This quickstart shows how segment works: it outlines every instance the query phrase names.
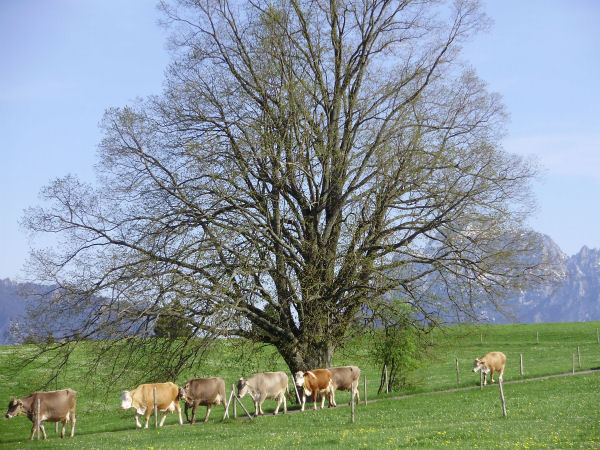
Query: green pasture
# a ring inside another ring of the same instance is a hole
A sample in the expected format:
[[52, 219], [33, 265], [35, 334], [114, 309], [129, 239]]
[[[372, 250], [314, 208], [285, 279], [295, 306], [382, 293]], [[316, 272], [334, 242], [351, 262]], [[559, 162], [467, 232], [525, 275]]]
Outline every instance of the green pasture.
[[[0, 420], [0, 445], [9, 448], [59, 446], [91, 448], [119, 447], [142, 448], [266, 448], [275, 446], [384, 447], [475, 447], [554, 448], [600, 446], [600, 372], [519, 383], [510, 383], [534, 377], [571, 372], [574, 353], [576, 372], [600, 367], [600, 347], [595, 334], [600, 322], [526, 325], [494, 325], [474, 327], [449, 327], [427, 336], [429, 347], [422, 367], [410, 374], [411, 386], [403, 391], [377, 395], [381, 370], [369, 357], [369, 341], [365, 336], [336, 352], [335, 365], [355, 364], [360, 366], [367, 381], [367, 392], [370, 403], [357, 405], [355, 423], [351, 423], [349, 407], [263, 417], [251, 421], [241, 418], [222, 421], [223, 407], [215, 407], [207, 424], [177, 426], [177, 415], [169, 415], [164, 428], [153, 430], [153, 417], [149, 430], [134, 430], [133, 410], [119, 411], [119, 392], [133, 387], [121, 381], [111, 382], [109, 369], [97, 366], [92, 377], [88, 372], [93, 343], [79, 350], [73, 362], [53, 388], [71, 387], [78, 391], [78, 416], [75, 439], [58, 440], [51, 423], [46, 426], [49, 438], [46, 443], [27, 441], [31, 424], [25, 417]], [[181, 385], [187, 378], [219, 375], [225, 379], [228, 393], [239, 377], [266, 370], [286, 370], [285, 365], [273, 349], [223, 342], [202, 364], [176, 381]], [[37, 387], [48, 366], [48, 361], [38, 361], [37, 367], [15, 368], [13, 362], [17, 353], [32, 351], [28, 346], [0, 346], [0, 396], [7, 406], [10, 396], [25, 396]], [[503, 351], [507, 356], [507, 366], [504, 378], [508, 418], [502, 416], [497, 385], [486, 387], [483, 391], [478, 388], [479, 375], [471, 372], [473, 358], [494, 350]], [[441, 393], [432, 392], [457, 387], [471, 387], [475, 389]], [[348, 401], [349, 393], [336, 393], [338, 405]], [[274, 411], [275, 401], [267, 400], [264, 406], [265, 412]], [[524, 358], [524, 376], [519, 375], [519, 354]], [[246, 397], [243, 404], [253, 413], [250, 399]], [[196, 419], [204, 417], [205, 407], [200, 407]], [[456, 358], [459, 362], [460, 384], [457, 383]], [[360, 389], [362, 401], [365, 380], [361, 376]], [[417, 395], [396, 399], [386, 398], [408, 394]], [[580, 349], [581, 369], [578, 364], [577, 345]]]

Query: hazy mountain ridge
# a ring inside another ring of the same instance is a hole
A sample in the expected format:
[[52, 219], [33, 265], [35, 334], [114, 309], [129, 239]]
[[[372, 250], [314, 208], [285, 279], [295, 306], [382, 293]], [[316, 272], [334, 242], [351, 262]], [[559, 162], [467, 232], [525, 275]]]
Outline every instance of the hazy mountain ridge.
[[[542, 245], [542, 252], [554, 262], [551, 272], [551, 280], [542, 286], [522, 292], [514, 297], [508, 302], [513, 315], [508, 319], [495, 311], [486, 314], [490, 322], [501, 323], [511, 322], [526, 323], [555, 322], [571, 322], [600, 320], [600, 249], [591, 249], [585, 246], [576, 254], [569, 257], [548, 236], [539, 234]], [[0, 279], [0, 345], [14, 342], [8, 333], [11, 320], [15, 320], [24, 314], [27, 302], [20, 293], [25, 292], [40, 292], [49, 290], [41, 286], [18, 283], [9, 279]]]

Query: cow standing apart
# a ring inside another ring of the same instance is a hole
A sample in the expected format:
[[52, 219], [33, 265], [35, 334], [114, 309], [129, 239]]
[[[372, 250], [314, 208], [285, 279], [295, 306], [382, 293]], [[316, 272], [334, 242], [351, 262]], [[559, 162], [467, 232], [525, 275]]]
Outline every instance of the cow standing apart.
[[355, 395], [357, 398], [357, 402], [360, 401], [358, 386], [358, 382], [360, 375], [360, 369], [356, 366], [344, 366], [342, 367], [333, 367], [328, 369], [332, 373], [332, 377], [334, 390], [332, 394], [332, 400], [333, 406], [337, 406], [335, 399], [335, 390], [346, 391], [351, 391], [351, 403]]
[[179, 389], [177, 385], [171, 382], [164, 383], [154, 383], [142, 384], [131, 391], [123, 391], [121, 398], [121, 409], [123, 410], [131, 408], [135, 408], [135, 419], [137, 428], [142, 428], [139, 419], [139, 415], [145, 415], [145, 428], [148, 428], [149, 418], [154, 408], [154, 388], [156, 388], [156, 401], [158, 411], [163, 412], [163, 416], [160, 422], [160, 426], [162, 427], [168, 413], [172, 413], [177, 409], [180, 426], [183, 424], [179, 402]]
[[[226, 397], [225, 390], [225, 384], [223, 379], [219, 377], [213, 377], [209, 378], [201, 378], [188, 380], [183, 387], [179, 389], [180, 398], [185, 401], [185, 413], [187, 422], [195, 423], [196, 408], [200, 405], [207, 406], [207, 410], [204, 422], [207, 422], [211, 409], [212, 405], [218, 405], [222, 404], [225, 408]], [[188, 407], [192, 407], [192, 417], [190, 421], [188, 416]]]
[[[74, 433], [76, 418], [76, 398], [77, 392], [69, 388], [61, 390], [46, 392], [36, 392], [22, 399], [14, 398], [10, 401], [7, 413], [5, 418], [11, 418], [24, 413], [33, 423], [30, 439], [33, 440], [36, 428], [37, 414], [39, 413], [40, 426], [44, 440], [47, 438], [43, 422], [62, 422], [61, 438], [65, 437], [66, 424], [71, 421], [71, 429], [70, 436], [73, 437]], [[40, 411], [37, 411], [38, 398], [40, 402]]]
[[325, 395], [327, 395], [329, 399], [329, 407], [333, 406], [332, 399], [334, 389], [333, 386], [333, 374], [327, 369], [315, 369], [304, 372], [300, 371], [295, 374], [295, 382], [298, 387], [302, 388], [302, 396], [301, 411], [304, 411], [306, 399], [308, 396], [312, 395], [314, 400], [314, 409], [317, 410], [317, 399], [318, 395], [322, 395], [322, 401], [321, 408], [324, 408]]
[[277, 415], [281, 404], [283, 401], [284, 413], [287, 413], [287, 407], [285, 395], [289, 395], [288, 378], [287, 374], [283, 372], [266, 372], [255, 374], [248, 379], [240, 378], [237, 385], [238, 391], [238, 397], [243, 398], [248, 392], [254, 400], [255, 412], [255, 416], [264, 414], [262, 407], [263, 402], [268, 398], [278, 400], [274, 414]]
[[476, 358], [474, 362], [473, 372], [478, 372], [476, 371], [481, 370], [484, 375], [484, 385], [488, 384], [487, 383], [487, 374], [491, 372], [491, 382], [494, 383], [493, 375], [496, 370], [499, 374], [499, 381], [501, 382], [503, 379], [503, 374], [505, 366], [506, 360], [506, 356], [501, 352], [490, 352], [480, 358]]

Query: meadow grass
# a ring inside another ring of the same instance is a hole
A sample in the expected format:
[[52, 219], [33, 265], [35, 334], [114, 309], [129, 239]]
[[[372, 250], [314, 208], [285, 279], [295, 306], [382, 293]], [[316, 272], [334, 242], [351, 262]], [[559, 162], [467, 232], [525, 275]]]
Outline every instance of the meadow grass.
[[[572, 368], [572, 353], [576, 354], [576, 370], [580, 370], [577, 363], [577, 345], [581, 350], [582, 370], [600, 367], [600, 346], [596, 341], [597, 322], [582, 323], [523, 325], [495, 325], [475, 327], [451, 327], [436, 331], [428, 338], [434, 341], [422, 366], [411, 375], [413, 385], [401, 392], [378, 395], [380, 369], [370, 359], [368, 338], [357, 339], [336, 353], [333, 365], [358, 364], [367, 379], [368, 398], [381, 400], [357, 407], [356, 422], [351, 424], [349, 407], [259, 418], [252, 421], [242, 419], [222, 421], [223, 407], [214, 407], [209, 423], [178, 427], [176, 415], [169, 415], [163, 429], [134, 430], [133, 410], [123, 411], [118, 410], [120, 391], [133, 387], [106, 381], [100, 367], [97, 380], [84, 374], [91, 350], [85, 347], [76, 353], [74, 362], [59, 380], [58, 388], [69, 386], [78, 391], [78, 418], [75, 440], [57, 440], [52, 423], [46, 426], [49, 442], [26, 442], [32, 424], [24, 417], [0, 420], [0, 445], [9, 447], [38, 446], [161, 448], [261, 448], [277, 446], [328, 447], [463, 447], [538, 447], [599, 446], [600, 426], [597, 404], [600, 397], [600, 373], [513, 384], [507, 382], [538, 376], [570, 372]], [[286, 366], [272, 347], [244, 348], [223, 343], [198, 368], [182, 375], [176, 382], [183, 384], [187, 378], [218, 375], [225, 379], [228, 393], [239, 377], [266, 370], [286, 370]], [[385, 397], [478, 385], [479, 376], [471, 372], [473, 358], [493, 350], [502, 350], [509, 358], [504, 378], [508, 417], [502, 417], [497, 387], [436, 394], [424, 394], [393, 400]], [[16, 371], [10, 370], [14, 353], [32, 351], [26, 346], [0, 346], [0, 396], [7, 403], [12, 395], [24, 396], [32, 391], [47, 369], [48, 361], [41, 360], [35, 365]], [[349, 393], [339, 391], [335, 396], [339, 405], [349, 401]], [[266, 400], [264, 407], [266, 413], [273, 411], [276, 401]], [[523, 354], [525, 369], [523, 378], [519, 372], [519, 354]], [[457, 383], [455, 358], [459, 359], [461, 382]], [[243, 403], [253, 413], [251, 402], [247, 396]], [[205, 407], [200, 407], [196, 419], [204, 417]], [[360, 392], [363, 397], [363, 380], [361, 376]]]

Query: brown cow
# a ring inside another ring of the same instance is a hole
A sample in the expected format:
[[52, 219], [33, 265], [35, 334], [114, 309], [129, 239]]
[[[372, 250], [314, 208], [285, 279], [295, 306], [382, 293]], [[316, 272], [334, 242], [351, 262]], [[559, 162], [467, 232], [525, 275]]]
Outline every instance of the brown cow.
[[172, 413], [177, 410], [180, 425], [183, 425], [179, 400], [179, 389], [177, 385], [171, 382], [164, 383], [154, 383], [142, 384], [131, 391], [124, 391], [121, 395], [121, 409], [123, 410], [131, 408], [135, 408], [135, 419], [137, 428], [142, 428], [139, 419], [139, 415], [145, 414], [145, 428], [148, 428], [149, 418], [154, 408], [154, 388], [156, 388], [156, 401], [158, 411], [163, 412], [163, 416], [160, 422], [160, 426], [162, 427], [166, 418], [167, 413]]
[[314, 369], [304, 372], [300, 371], [295, 374], [295, 382], [297, 386], [302, 388], [302, 398], [301, 411], [304, 411], [306, 399], [308, 396], [312, 395], [314, 400], [314, 409], [317, 410], [317, 399], [318, 395], [322, 395], [322, 401], [321, 408], [324, 408], [325, 394], [329, 399], [329, 407], [333, 406], [332, 399], [333, 388], [332, 373], [327, 369]]
[[360, 369], [356, 366], [344, 366], [342, 367], [333, 367], [328, 369], [332, 373], [333, 379], [334, 392], [332, 394], [332, 400], [333, 406], [337, 406], [335, 399], [335, 390], [346, 391], [351, 391], [351, 400], [352, 402], [352, 397], [357, 396], [357, 402], [360, 401], [358, 386], [358, 382], [360, 375]]
[[[207, 406], [207, 410], [204, 422], [207, 422], [211, 409], [212, 405], [218, 405], [222, 404], [225, 408], [226, 399], [225, 386], [224, 380], [219, 377], [213, 377], [209, 378], [201, 378], [188, 380], [183, 387], [179, 389], [180, 398], [185, 401], [185, 413], [187, 422], [195, 423], [195, 418], [196, 410], [199, 405]], [[192, 417], [190, 421], [188, 416], [188, 407], [192, 407]]]
[[11, 418], [24, 413], [33, 423], [30, 439], [33, 440], [36, 428], [37, 413], [37, 406], [38, 398], [40, 401], [40, 426], [44, 440], [47, 438], [43, 422], [62, 422], [61, 438], [65, 437], [66, 424], [71, 421], [71, 429], [70, 436], [73, 437], [74, 433], [76, 418], [75, 412], [76, 408], [76, 398], [77, 392], [69, 388], [57, 391], [43, 392], [36, 392], [22, 399], [14, 398], [10, 401], [7, 413], [5, 418]]
[[503, 374], [505, 366], [506, 360], [506, 356], [501, 352], [490, 352], [480, 358], [476, 358], [474, 362], [473, 371], [474, 372], [481, 370], [484, 375], [484, 385], [488, 384], [487, 383], [487, 374], [491, 372], [491, 382], [494, 383], [493, 375], [496, 370], [499, 374], [499, 380], [503, 382]]
[[284, 414], [287, 413], [287, 407], [285, 394], [289, 392], [288, 377], [286, 373], [282, 372], [266, 372], [255, 374], [248, 379], [240, 378], [237, 385], [238, 391], [238, 397], [243, 398], [248, 392], [254, 400], [255, 412], [255, 416], [264, 414], [262, 409], [262, 405], [267, 398], [273, 399], [277, 399], [278, 401], [274, 414], [277, 415], [282, 401], [284, 408]]

